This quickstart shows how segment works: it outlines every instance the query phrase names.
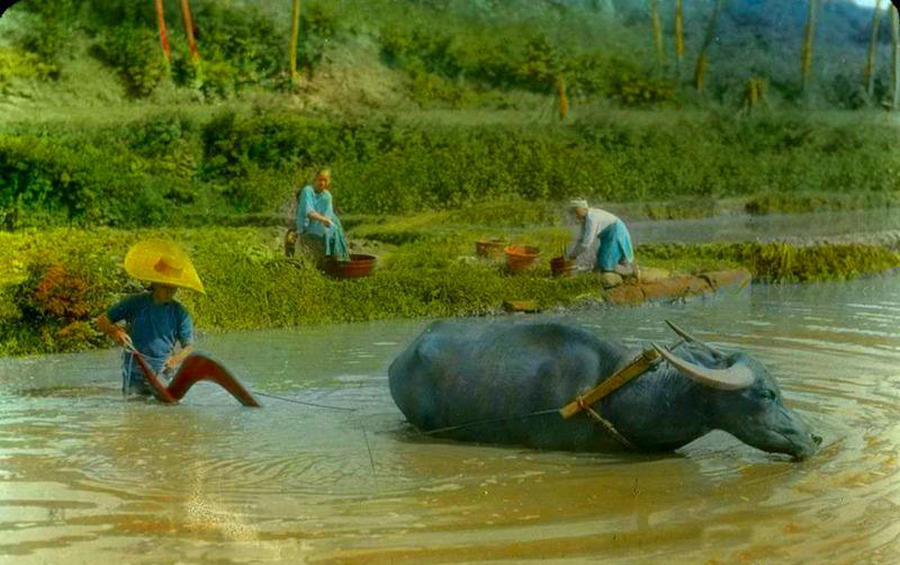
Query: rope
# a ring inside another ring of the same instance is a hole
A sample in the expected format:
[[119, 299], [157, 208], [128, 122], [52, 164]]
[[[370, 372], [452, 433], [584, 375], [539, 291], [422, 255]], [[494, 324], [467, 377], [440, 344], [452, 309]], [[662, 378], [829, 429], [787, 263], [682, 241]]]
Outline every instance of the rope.
[[615, 439], [622, 443], [626, 448], [634, 450], [635, 446], [617, 431], [611, 422], [602, 417], [599, 413], [589, 406], [584, 404], [580, 396], [579, 398], [579, 404], [581, 404], [583, 409]]
[[339, 411], [347, 411], [352, 412], [357, 410], [354, 408], [339, 407], [303, 401], [256, 391], [254, 391], [254, 394], [265, 397], [307, 406], [329, 409]]
[[149, 361], [164, 361], [168, 359], [168, 357], [154, 357], [143, 353], [139, 351], [133, 346], [129, 347], [125, 346], [124, 349], [125, 351], [133, 356], [138, 355]]
[[376, 492], [378, 489], [377, 472], [374, 457], [370, 443], [368, 439], [367, 434], [365, 427], [362, 427], [363, 436], [364, 438], [368, 453], [372, 475], [375, 486]]
[[498, 423], [513, 420], [522, 419], [545, 415], [554, 413], [558, 413], [558, 409], [547, 409], [522, 415], [500, 418], [480, 420], [457, 425], [420, 432], [425, 435], [430, 435], [469, 427], [494, 423]]
[[[480, 425], [483, 425], [547, 415], [555, 413], [558, 414], [559, 409], [549, 409], [538, 411], [527, 414], [509, 417], [482, 420], [420, 432], [424, 435], [430, 435], [452, 431]], [[597, 422], [602, 426], [607, 433], [627, 448], [632, 450], [636, 449], [634, 445], [617, 431], [613, 425], [588, 405], [584, 404], [582, 396], [577, 401], [583, 410], [584, 410]]]

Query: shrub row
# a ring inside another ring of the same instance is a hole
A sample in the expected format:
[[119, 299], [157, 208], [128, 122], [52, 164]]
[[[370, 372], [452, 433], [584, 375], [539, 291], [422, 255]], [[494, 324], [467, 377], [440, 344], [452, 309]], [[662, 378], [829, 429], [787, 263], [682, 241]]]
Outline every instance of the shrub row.
[[867, 122], [853, 127], [786, 115], [769, 115], [749, 119], [628, 115], [582, 119], [572, 124], [541, 127], [510, 125], [474, 126], [400, 124], [393, 120], [343, 121], [257, 109], [249, 113], [224, 112], [209, 118], [161, 115], [118, 126], [77, 129], [64, 126], [19, 127], [0, 134], [0, 220], [5, 228], [62, 224], [134, 226], [193, 224], [206, 215], [214, 223], [229, 215], [285, 212], [296, 183], [310, 177], [316, 167], [328, 164], [334, 169], [336, 201], [342, 212], [399, 214], [431, 209], [450, 209], [493, 201], [557, 201], [577, 194], [601, 201], [656, 201], [687, 198], [709, 201], [729, 197], [753, 197], [751, 213], [773, 211], [803, 199], [806, 194], [856, 195], [842, 200], [849, 205], [890, 204], [900, 188], [900, 153], [887, 151], [896, 136], [889, 126]]

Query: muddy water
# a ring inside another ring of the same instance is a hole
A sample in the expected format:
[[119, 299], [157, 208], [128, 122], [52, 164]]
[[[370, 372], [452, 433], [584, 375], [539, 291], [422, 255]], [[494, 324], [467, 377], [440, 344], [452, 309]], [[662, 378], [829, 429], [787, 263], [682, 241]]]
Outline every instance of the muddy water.
[[718, 431], [669, 456], [608, 456], [456, 444], [423, 439], [407, 426], [389, 396], [385, 370], [391, 359], [425, 324], [421, 321], [355, 325], [308, 330], [201, 336], [201, 346], [229, 365], [253, 389], [296, 401], [263, 398], [264, 409], [244, 409], [213, 385], [198, 385], [178, 407], [120, 399], [116, 377], [117, 354], [111, 351], [0, 362], [0, 563], [250, 563], [283, 562], [368, 563], [524, 562], [528, 561], [636, 563], [897, 563], [900, 556], [900, 278], [882, 278], [837, 285], [756, 287], [740, 294], [677, 305], [578, 313], [568, 320], [603, 335], [613, 330], [632, 339], [669, 341], [663, 320], [669, 317], [720, 346], [752, 350], [778, 376], [789, 401], [824, 439], [822, 452], [801, 464], [761, 453]]

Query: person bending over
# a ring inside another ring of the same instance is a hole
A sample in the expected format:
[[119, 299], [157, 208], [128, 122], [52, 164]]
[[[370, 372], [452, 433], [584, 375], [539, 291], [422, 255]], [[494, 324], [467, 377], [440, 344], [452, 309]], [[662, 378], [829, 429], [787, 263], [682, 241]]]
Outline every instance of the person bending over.
[[569, 208], [581, 226], [578, 238], [567, 255], [568, 259], [576, 259], [597, 244], [597, 253], [588, 259], [594, 270], [605, 272], [617, 272], [623, 275], [637, 275], [630, 234], [623, 221], [615, 215], [602, 209], [590, 207], [585, 199], [576, 199], [569, 202]]

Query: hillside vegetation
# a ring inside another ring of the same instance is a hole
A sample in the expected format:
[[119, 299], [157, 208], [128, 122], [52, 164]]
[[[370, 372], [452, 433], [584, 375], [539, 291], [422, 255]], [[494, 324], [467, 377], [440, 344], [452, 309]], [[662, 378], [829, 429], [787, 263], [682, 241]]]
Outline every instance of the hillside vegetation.
[[[7, 229], [60, 225], [131, 227], [252, 223], [287, 213], [293, 190], [317, 167], [328, 163], [335, 169], [337, 202], [343, 212], [395, 214], [519, 199], [553, 201], [577, 194], [604, 201], [691, 201], [685, 208], [702, 209], [695, 202], [742, 197], [750, 213], [803, 210], [815, 205], [884, 206], [896, 201], [898, 155], [883, 150], [896, 141], [891, 114], [840, 115], [837, 110], [877, 104], [887, 95], [887, 49], [882, 48], [871, 95], [860, 87], [871, 13], [846, 4], [826, 3], [819, 16], [812, 88], [800, 93], [799, 56], [806, 14], [800, 2], [728, 1], [710, 45], [704, 92], [697, 93], [691, 73], [714, 3], [690, 2], [685, 10], [685, 52], [680, 63], [672, 49], [672, 13], [662, 13], [664, 51], [655, 52], [651, 15], [645, 2], [544, 1], [355, 0], [301, 2], [298, 77], [289, 73], [290, 2], [193, 0], [192, 4], [199, 60], [190, 57], [178, 1], [164, 1], [172, 60], [164, 58], [152, 4], [118, 0], [22, 0], [0, 19], [6, 43], [0, 50], [0, 227]], [[760, 88], [747, 98], [748, 80]]]

